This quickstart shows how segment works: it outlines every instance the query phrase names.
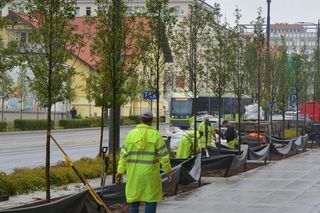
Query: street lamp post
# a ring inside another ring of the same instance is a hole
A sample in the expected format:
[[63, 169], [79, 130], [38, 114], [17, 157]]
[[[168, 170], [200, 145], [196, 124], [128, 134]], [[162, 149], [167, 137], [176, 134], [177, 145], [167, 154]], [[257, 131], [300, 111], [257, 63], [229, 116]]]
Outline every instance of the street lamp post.
[[271, 0], [267, 0], [268, 7], [267, 14], [267, 48], [269, 52], [270, 44], [270, 8]]

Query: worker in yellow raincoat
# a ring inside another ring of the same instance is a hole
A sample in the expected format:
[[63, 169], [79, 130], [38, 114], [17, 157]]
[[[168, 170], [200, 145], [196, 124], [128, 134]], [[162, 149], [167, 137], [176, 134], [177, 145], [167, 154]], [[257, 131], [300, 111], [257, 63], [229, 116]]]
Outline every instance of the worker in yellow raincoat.
[[224, 126], [222, 127], [227, 127], [227, 129], [225, 133], [224, 132], [224, 137], [226, 140], [229, 148], [234, 149], [235, 149], [238, 144], [237, 135], [237, 133], [234, 127], [230, 125], [229, 121], [228, 120], [224, 120], [222, 124]]
[[[189, 158], [191, 155], [193, 151], [194, 147], [194, 130], [190, 130], [186, 132], [180, 139], [177, 153], [176, 154], [176, 158]], [[199, 132], [197, 131], [198, 140], [200, 137], [201, 139], [201, 136]], [[195, 147], [197, 148], [197, 152], [199, 151], [199, 147]]]
[[156, 205], [158, 201], [162, 200], [163, 196], [162, 191], [162, 184], [160, 174], [160, 163], [164, 172], [168, 174], [168, 181], [171, 182], [173, 177], [167, 147], [158, 130], [151, 127], [153, 118], [151, 111], [144, 111], [141, 116], [141, 124], [137, 125], [137, 127], [129, 132], [125, 139], [124, 144], [121, 149], [118, 167], [117, 179], [121, 179], [122, 175], [126, 172], [127, 176], [126, 183], [126, 198], [129, 205], [129, 212], [139, 212], [140, 202], [145, 202], [145, 212], [149, 212], [151, 213], [156, 211]]
[[211, 146], [212, 141], [212, 137], [214, 133], [215, 130], [214, 129], [210, 123], [209, 121], [209, 117], [205, 117], [204, 121], [199, 125], [198, 130], [200, 133], [201, 131], [203, 135], [200, 139], [199, 142], [199, 146], [201, 150], [203, 155], [205, 156], [206, 153], [205, 150], [208, 147], [206, 146]]

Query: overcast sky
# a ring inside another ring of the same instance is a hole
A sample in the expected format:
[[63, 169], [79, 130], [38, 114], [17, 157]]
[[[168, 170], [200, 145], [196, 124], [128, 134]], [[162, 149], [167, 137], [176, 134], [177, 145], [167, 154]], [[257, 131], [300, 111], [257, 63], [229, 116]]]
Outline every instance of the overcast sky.
[[[320, 16], [320, 0], [271, 0], [271, 23], [278, 23], [282, 22], [291, 23], [295, 23], [300, 21], [317, 23]], [[233, 22], [233, 12], [237, 5], [241, 9], [242, 13], [242, 19], [241, 23], [245, 24], [249, 23], [257, 17], [257, 8], [262, 7], [263, 13], [263, 17], [267, 15], [267, 0], [206, 0], [206, 2], [212, 5], [216, 2], [220, 4], [222, 8], [222, 12], [227, 18], [228, 22]]]

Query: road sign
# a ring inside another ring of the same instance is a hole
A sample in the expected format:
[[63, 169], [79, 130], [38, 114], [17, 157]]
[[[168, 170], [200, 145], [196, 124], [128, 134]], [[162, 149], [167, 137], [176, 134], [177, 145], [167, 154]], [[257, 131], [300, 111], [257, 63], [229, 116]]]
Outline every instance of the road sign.
[[270, 102], [272, 101], [267, 101], [266, 103], [266, 107], [271, 107], [276, 105], [276, 102], [274, 101]]
[[153, 100], [157, 99], [157, 97], [156, 92], [152, 91], [144, 91], [143, 94], [143, 98], [146, 99]]

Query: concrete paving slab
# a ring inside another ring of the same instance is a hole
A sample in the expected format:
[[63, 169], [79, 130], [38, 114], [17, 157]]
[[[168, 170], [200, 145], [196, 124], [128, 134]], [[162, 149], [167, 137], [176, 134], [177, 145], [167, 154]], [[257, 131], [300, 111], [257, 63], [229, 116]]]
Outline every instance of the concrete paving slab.
[[191, 212], [246, 213], [264, 213], [284, 213], [288, 212], [293, 213], [320, 213], [320, 150], [313, 150], [279, 161], [273, 162], [269, 164], [236, 176], [228, 178], [218, 178], [210, 179], [211, 184], [199, 188], [193, 191], [170, 198], [159, 203], [158, 212], [163, 212], [167, 213], [174, 212], [182, 212], [187, 213]]

